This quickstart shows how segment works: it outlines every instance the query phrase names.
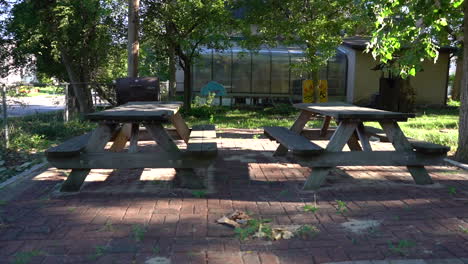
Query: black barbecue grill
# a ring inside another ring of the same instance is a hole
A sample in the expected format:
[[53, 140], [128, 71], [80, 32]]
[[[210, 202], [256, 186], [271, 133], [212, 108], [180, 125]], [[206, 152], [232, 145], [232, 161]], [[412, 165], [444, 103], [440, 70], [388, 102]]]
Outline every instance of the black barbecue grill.
[[121, 105], [131, 101], [160, 101], [160, 89], [159, 78], [155, 77], [141, 77], [139, 78], [120, 78], [116, 79], [116, 88], [117, 104]]

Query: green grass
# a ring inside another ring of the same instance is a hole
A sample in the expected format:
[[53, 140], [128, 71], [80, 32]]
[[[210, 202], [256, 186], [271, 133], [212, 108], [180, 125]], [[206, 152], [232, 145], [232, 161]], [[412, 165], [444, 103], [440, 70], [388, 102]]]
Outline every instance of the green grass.
[[[216, 124], [217, 128], [236, 128], [259, 129], [266, 126], [281, 126], [290, 127], [297, 117], [298, 113], [297, 109], [287, 105], [279, 105], [274, 107], [268, 107], [264, 108], [248, 106], [243, 106], [239, 108], [223, 107], [216, 106], [212, 107], [200, 106], [202, 107], [194, 107], [190, 113], [184, 112], [184, 118], [190, 125], [194, 125], [211, 123]], [[320, 121], [313, 121], [308, 123], [308, 127], [320, 127], [321, 123]]]
[[[26, 162], [32, 162], [31, 165], [40, 162], [44, 157], [43, 152], [52, 145], [60, 143], [67, 139], [84, 133], [94, 128], [96, 124], [77, 119], [73, 119], [66, 123], [63, 122], [63, 116], [61, 111], [55, 112], [43, 113], [24, 117], [10, 118], [8, 120], [10, 140], [8, 150], [0, 145], [0, 160], [5, 161], [5, 169], [0, 172], [0, 183], [31, 166], [19, 167]], [[1, 119], [0, 125], [3, 126]]]
[[[421, 140], [444, 145], [451, 147], [451, 152], [448, 154], [453, 154], [458, 146], [459, 102], [449, 102], [448, 107], [440, 108], [434, 108], [418, 109], [415, 118], [411, 118], [406, 122], [399, 122], [399, 124], [406, 136]], [[377, 128], [381, 128], [379, 124], [375, 122], [366, 122], [366, 125], [372, 126]]]
[[26, 86], [22, 86], [15, 89], [11, 89], [8, 91], [8, 95], [14, 97], [24, 97], [45, 96], [50, 96], [63, 95], [64, 93], [64, 87], [62, 86], [46, 86], [36, 87]]

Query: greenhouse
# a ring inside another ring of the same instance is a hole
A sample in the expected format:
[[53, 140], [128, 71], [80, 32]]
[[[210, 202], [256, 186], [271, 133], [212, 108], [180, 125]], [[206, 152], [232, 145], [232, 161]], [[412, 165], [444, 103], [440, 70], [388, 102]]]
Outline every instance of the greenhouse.
[[[211, 81], [215, 81], [223, 85], [229, 97], [242, 97], [271, 98], [280, 97], [300, 100], [302, 96], [302, 80], [311, 78], [302, 74], [293, 66], [302, 60], [304, 56], [304, 52], [297, 48], [286, 48], [262, 49], [257, 52], [250, 52], [237, 47], [226, 51], [217, 51], [210, 49], [203, 49], [201, 56], [193, 66], [192, 74], [192, 86], [195, 93], [199, 93], [201, 88]], [[346, 96], [347, 82], [346, 78], [347, 74], [347, 55], [338, 49], [336, 55], [328, 61], [327, 65], [319, 72], [320, 79], [328, 81], [328, 93], [331, 100], [343, 100]]]

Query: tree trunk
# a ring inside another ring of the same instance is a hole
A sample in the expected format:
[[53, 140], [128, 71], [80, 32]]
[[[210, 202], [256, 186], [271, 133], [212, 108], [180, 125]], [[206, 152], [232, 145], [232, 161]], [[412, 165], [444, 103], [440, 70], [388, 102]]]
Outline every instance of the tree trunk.
[[169, 48], [169, 88], [168, 86], [169, 92], [169, 96], [170, 98], [174, 98], [176, 93], [176, 67], [175, 54], [175, 50], [173, 46], [172, 46], [170, 47]]
[[463, 68], [463, 57], [461, 56], [457, 56], [456, 64], [456, 68], [455, 77], [452, 85], [451, 98], [453, 100], [459, 101], [460, 99], [460, 88], [462, 84]]
[[129, 0], [128, 21], [128, 42], [127, 46], [128, 54], [128, 77], [134, 77], [134, 78], [138, 77], [138, 67], [139, 45], [138, 37], [139, 7], [139, 0]]
[[192, 95], [191, 86], [191, 64], [189, 60], [184, 60], [184, 107], [188, 110], [192, 109], [191, 108], [191, 99]]
[[[459, 132], [458, 141], [458, 148], [455, 157], [458, 160], [462, 162], [468, 162], [468, 98], [468, 45], [464, 45], [463, 52], [463, 74], [462, 83], [460, 91], [461, 104], [460, 107]], [[464, 4], [464, 24], [463, 22], [465, 33], [468, 29], [468, 1], [465, 1]], [[464, 43], [468, 43], [468, 34], [464, 34]]]
[[65, 51], [61, 51], [61, 58], [64, 65], [66, 69], [73, 91], [73, 93], [77, 100], [78, 104], [78, 110], [81, 114], [85, 114], [91, 112], [92, 107], [92, 103], [89, 95], [91, 94], [87, 90], [86, 83], [79, 79], [72, 67], [72, 63]]

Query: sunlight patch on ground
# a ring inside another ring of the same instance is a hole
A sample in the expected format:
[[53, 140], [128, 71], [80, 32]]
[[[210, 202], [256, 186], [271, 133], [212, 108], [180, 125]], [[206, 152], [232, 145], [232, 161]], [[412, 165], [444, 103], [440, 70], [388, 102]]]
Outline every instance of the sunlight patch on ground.
[[370, 228], [374, 228], [379, 226], [380, 225], [380, 221], [374, 220], [361, 220], [351, 219], [350, 221], [342, 223], [341, 226], [350, 231], [354, 233], [361, 233], [366, 230]]
[[58, 181], [63, 180], [68, 176], [63, 172], [65, 171], [58, 170], [54, 168], [50, 168], [45, 171], [39, 174], [33, 178], [33, 181]]
[[171, 260], [167, 258], [163, 257], [153, 257], [155, 258], [151, 258], [145, 261], [145, 264], [171, 264]]
[[156, 180], [163, 181], [169, 181], [173, 179], [175, 175], [175, 170], [171, 168], [161, 168], [159, 169], [152, 168], [148, 169], [144, 169], [140, 177], [140, 181], [152, 181]]

